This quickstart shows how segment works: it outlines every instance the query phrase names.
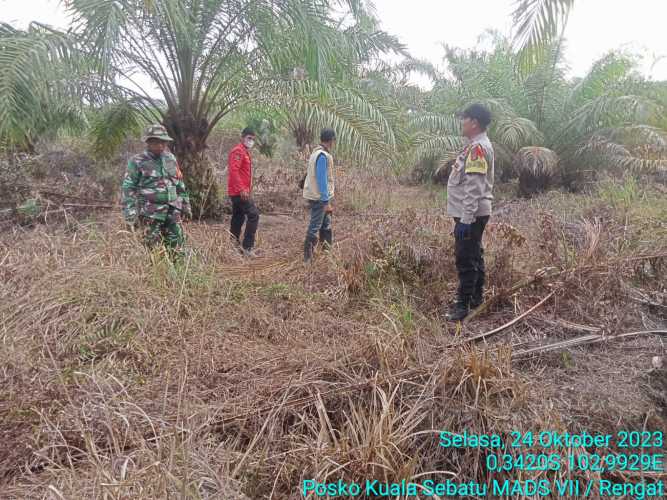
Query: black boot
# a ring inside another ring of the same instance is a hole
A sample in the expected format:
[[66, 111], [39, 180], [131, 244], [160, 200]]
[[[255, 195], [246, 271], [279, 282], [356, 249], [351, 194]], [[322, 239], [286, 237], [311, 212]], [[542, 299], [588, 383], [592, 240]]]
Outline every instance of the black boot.
[[475, 309], [480, 306], [481, 306], [484, 301], [483, 296], [483, 287], [477, 286], [471, 298], [470, 303], [470, 307], [471, 309]]
[[330, 229], [321, 229], [319, 233], [320, 238], [320, 242], [324, 248], [326, 250], [331, 248], [333, 243], [332, 236], [332, 230]]
[[474, 309], [480, 306], [484, 301], [483, 297], [485, 282], [485, 273], [484, 252], [483, 248], [480, 248], [479, 258], [477, 264], [477, 277], [474, 289], [471, 300], [470, 307]]
[[304, 262], [309, 262], [312, 260], [313, 254], [314, 249], [317, 244], [317, 238], [312, 236], [308, 235], [304, 243]]
[[470, 304], [471, 300], [469, 296], [459, 297], [455, 303], [451, 307], [450, 311], [447, 315], [447, 319], [450, 321], [461, 321], [469, 314], [470, 310]]

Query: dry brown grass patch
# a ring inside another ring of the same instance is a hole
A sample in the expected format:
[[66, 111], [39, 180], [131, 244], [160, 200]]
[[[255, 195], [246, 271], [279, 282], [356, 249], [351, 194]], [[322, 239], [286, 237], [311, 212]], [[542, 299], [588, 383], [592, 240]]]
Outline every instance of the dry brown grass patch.
[[[485, 450], [444, 450], [437, 444], [440, 430], [507, 434], [513, 430], [612, 428], [619, 424], [665, 426], [664, 401], [654, 375], [647, 374], [646, 358], [664, 347], [653, 337], [568, 350], [511, 362], [512, 351], [580, 334], [582, 328], [600, 329], [611, 334], [658, 326], [664, 319], [664, 258], [627, 260], [665, 245], [663, 239], [638, 240], [631, 249], [620, 244], [619, 235], [635, 234], [614, 211], [603, 222], [533, 201], [518, 202], [491, 222], [485, 241], [490, 281], [489, 295], [502, 297], [498, 305], [459, 329], [441, 322], [441, 306], [452, 298], [456, 283], [450, 220], [436, 210], [416, 208], [379, 213], [362, 217], [345, 211], [334, 216], [335, 244], [331, 253], [318, 252], [312, 267], [300, 263], [306, 215], [263, 217], [259, 237], [261, 257], [248, 262], [230, 242], [226, 224], [188, 223], [187, 228], [193, 254], [177, 267], [159, 255], [149, 255], [116, 218], [72, 222], [69, 226], [17, 228], [0, 236], [0, 329], [2, 378], [0, 471], [2, 498], [300, 498], [299, 483], [302, 479], [397, 480], [431, 477], [486, 481]], [[453, 346], [452, 340], [497, 328], [555, 292], [541, 308], [485, 343]]]

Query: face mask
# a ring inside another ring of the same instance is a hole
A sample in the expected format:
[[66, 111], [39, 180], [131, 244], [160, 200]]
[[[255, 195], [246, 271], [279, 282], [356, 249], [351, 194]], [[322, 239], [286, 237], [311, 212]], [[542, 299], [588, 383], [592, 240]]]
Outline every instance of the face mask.
[[255, 140], [251, 139], [246, 139], [244, 142], [245, 146], [249, 149], [252, 149], [255, 143]]

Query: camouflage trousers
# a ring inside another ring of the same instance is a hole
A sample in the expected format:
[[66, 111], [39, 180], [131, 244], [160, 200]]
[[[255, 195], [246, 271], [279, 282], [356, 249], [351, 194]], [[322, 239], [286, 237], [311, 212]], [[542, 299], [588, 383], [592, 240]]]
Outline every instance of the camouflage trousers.
[[185, 236], [181, 221], [169, 218], [165, 221], [145, 218], [141, 222], [143, 230], [144, 244], [150, 249], [163, 245], [169, 253], [181, 254], [185, 241]]

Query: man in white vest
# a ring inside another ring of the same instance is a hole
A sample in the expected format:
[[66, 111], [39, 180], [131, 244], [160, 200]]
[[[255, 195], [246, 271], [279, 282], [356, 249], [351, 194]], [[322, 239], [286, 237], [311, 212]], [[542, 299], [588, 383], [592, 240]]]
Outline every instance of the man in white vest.
[[320, 145], [315, 148], [308, 161], [307, 172], [304, 183], [303, 196], [308, 202], [310, 209], [310, 220], [304, 245], [304, 261], [309, 262], [312, 258], [314, 249], [319, 239], [324, 246], [329, 247], [333, 244], [332, 233], [332, 222], [334, 187], [333, 159], [331, 152], [336, 142], [336, 135], [334, 129], [326, 128], [321, 131]]

